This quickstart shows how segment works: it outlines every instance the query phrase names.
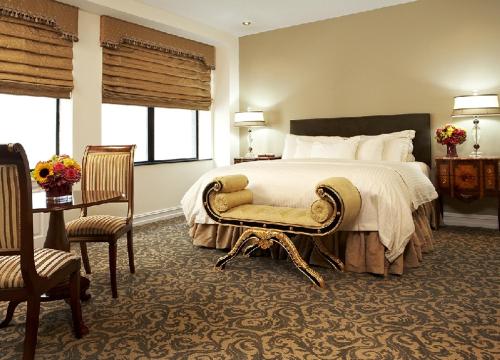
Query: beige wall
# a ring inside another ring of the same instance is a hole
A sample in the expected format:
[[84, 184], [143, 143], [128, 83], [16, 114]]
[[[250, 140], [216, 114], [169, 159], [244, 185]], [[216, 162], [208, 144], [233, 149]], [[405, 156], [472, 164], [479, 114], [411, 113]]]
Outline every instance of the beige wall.
[[[141, 215], [174, 210], [179, 207], [180, 201], [184, 193], [199, 176], [216, 165], [227, 165], [232, 157], [231, 151], [237, 153], [238, 139], [235, 133], [232, 150], [230, 145], [233, 130], [230, 123], [231, 115], [238, 106], [238, 42], [237, 38], [163, 11], [149, 7], [139, 2], [131, 1], [76, 0], [66, 2], [80, 7], [79, 16], [79, 41], [74, 44], [74, 59], [73, 126], [73, 155], [80, 160], [86, 144], [101, 144], [101, 110], [102, 50], [99, 44], [99, 28], [100, 14], [107, 14], [201, 41], [208, 42], [216, 47], [216, 67], [213, 84], [213, 102], [214, 140], [217, 145], [214, 150], [214, 160], [142, 166], [135, 167], [135, 215]], [[66, 218], [70, 218], [76, 214], [68, 214]]]
[[[271, 128], [254, 131], [255, 151], [281, 153], [284, 135], [289, 131], [289, 119], [425, 112], [431, 113], [433, 129], [448, 122], [456, 123], [470, 131], [471, 119], [454, 120], [450, 118], [454, 96], [478, 90], [482, 93], [500, 93], [500, 0], [420, 0], [416, 2], [363, 13], [268, 32], [240, 38], [240, 109], [263, 109], [269, 121]], [[481, 149], [488, 155], [499, 155], [500, 117], [481, 120]], [[466, 155], [473, 149], [470, 141], [458, 147], [460, 154]], [[247, 132], [241, 131], [240, 136], [240, 152], [245, 153]], [[433, 155], [445, 155], [444, 147], [433, 143]], [[490, 213], [495, 210], [475, 210]], [[464, 206], [460, 211], [468, 211]]]

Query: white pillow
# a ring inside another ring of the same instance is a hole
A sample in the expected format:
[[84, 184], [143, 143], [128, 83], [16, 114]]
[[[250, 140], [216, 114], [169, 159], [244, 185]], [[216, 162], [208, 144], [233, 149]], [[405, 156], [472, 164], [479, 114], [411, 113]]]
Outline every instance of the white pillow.
[[376, 161], [380, 160], [389, 161], [400, 161], [398, 162], [414, 161], [415, 159], [412, 153], [413, 149], [412, 139], [415, 137], [415, 130], [404, 130], [402, 131], [373, 136], [361, 136], [361, 141], [358, 147], [358, 151], [356, 157], [359, 160], [372, 160]]
[[361, 136], [361, 138], [357, 148], [356, 159], [359, 160], [367, 160], [378, 161], [382, 160], [382, 156], [384, 148], [384, 143], [386, 138], [383, 136]]
[[339, 159], [343, 159], [354, 160], [356, 155], [357, 145], [358, 147], [359, 138], [355, 139], [351, 138], [341, 142], [323, 143], [325, 142], [314, 142], [312, 145], [310, 155], [311, 158], [320, 158]]
[[313, 141], [328, 142], [343, 141], [344, 138], [337, 136], [300, 136], [291, 134], [287, 134], [285, 138], [284, 148], [282, 154], [282, 159], [291, 159], [295, 158], [297, 147], [297, 141], [300, 140], [303, 142], [315, 142]]
[[382, 156], [382, 160], [389, 161], [401, 161], [399, 162], [415, 161], [412, 153], [413, 149], [413, 145], [411, 139], [407, 138], [390, 138], [385, 141], [383, 154]]
[[293, 159], [311, 158], [311, 153], [313, 142], [311, 141], [300, 139], [296, 139], [295, 152], [292, 158]]

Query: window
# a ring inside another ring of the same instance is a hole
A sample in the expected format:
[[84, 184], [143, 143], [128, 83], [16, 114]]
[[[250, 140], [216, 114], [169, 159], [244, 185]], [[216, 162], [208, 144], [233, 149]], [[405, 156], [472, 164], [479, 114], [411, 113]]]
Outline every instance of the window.
[[30, 168], [34, 168], [38, 161], [49, 159], [53, 155], [59, 153], [71, 154], [72, 142], [71, 134], [72, 130], [72, 105], [70, 100], [39, 97], [0, 94], [0, 106], [2, 110], [0, 117], [0, 143], [19, 143], [23, 145], [27, 154]]
[[102, 143], [111, 145], [136, 144], [135, 163], [151, 163], [174, 162], [211, 159], [212, 155], [212, 120], [210, 111], [202, 111], [179, 109], [157, 108], [148, 108], [139, 106], [107, 104], [102, 104]]

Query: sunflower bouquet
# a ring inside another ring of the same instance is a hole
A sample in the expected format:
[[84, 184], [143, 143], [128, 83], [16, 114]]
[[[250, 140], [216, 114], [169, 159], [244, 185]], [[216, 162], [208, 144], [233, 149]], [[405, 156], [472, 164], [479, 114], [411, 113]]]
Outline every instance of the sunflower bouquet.
[[81, 177], [81, 166], [72, 158], [67, 155], [54, 155], [49, 161], [41, 161], [37, 163], [31, 175], [40, 186], [47, 191], [57, 188], [67, 187], [79, 181]]
[[444, 145], [455, 145], [462, 144], [466, 139], [466, 131], [451, 124], [448, 124], [441, 128], [436, 129], [436, 134], [435, 138], [438, 143]]

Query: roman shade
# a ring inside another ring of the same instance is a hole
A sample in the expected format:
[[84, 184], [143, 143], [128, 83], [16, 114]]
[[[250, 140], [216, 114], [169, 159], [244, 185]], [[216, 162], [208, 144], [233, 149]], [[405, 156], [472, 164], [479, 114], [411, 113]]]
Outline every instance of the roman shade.
[[72, 66], [73, 52], [72, 48], [73, 42], [78, 40], [78, 8], [50, 0], [0, 0], [0, 92], [21, 95], [43, 96], [59, 98], [69, 98], [73, 87]]
[[201, 110], [209, 110], [211, 103], [211, 70], [215, 68], [215, 50], [213, 46], [194, 41], [121, 20], [106, 16], [101, 16], [101, 45], [103, 49], [103, 78], [102, 99], [104, 103]]

